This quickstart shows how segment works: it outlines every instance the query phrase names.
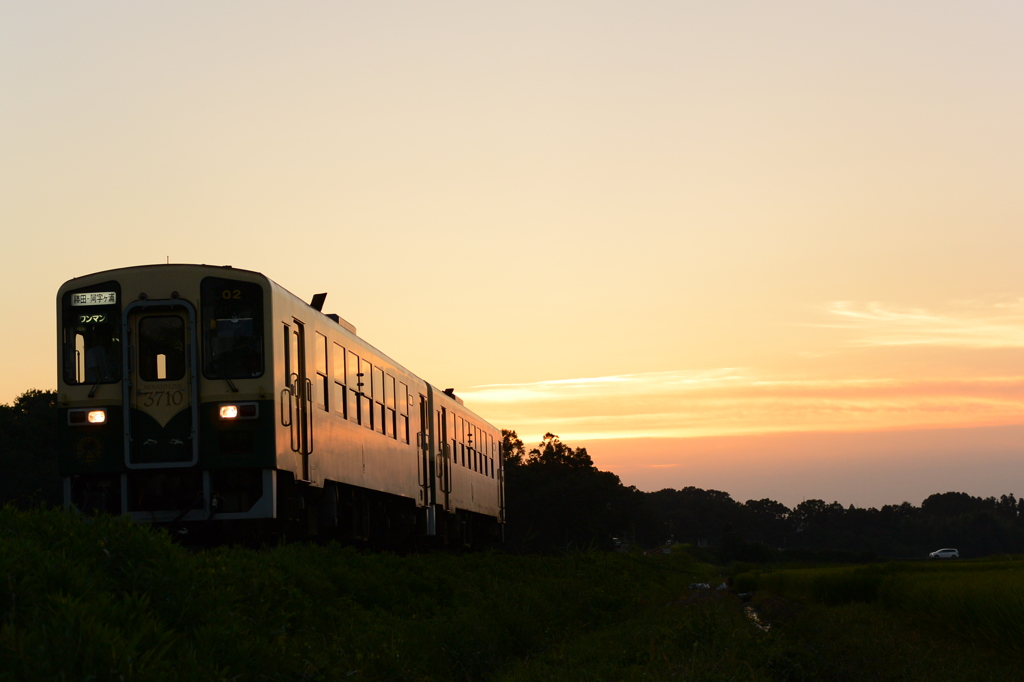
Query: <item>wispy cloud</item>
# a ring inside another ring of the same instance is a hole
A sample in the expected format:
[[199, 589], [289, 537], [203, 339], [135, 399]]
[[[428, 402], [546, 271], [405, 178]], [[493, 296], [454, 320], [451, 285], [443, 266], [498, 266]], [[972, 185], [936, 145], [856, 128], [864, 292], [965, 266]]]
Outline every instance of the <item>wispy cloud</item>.
[[951, 311], [938, 313], [922, 309], [899, 309], [876, 302], [858, 304], [846, 301], [831, 302], [825, 310], [839, 322], [827, 326], [840, 327], [855, 330], [859, 334], [853, 343], [868, 346], [890, 346], [929, 345], [974, 348], [1013, 348], [1024, 347], [1024, 298], [994, 303], [962, 302], [951, 304]]
[[[836, 431], [867, 431], [1024, 423], [1024, 376], [986, 376], [963, 378], [904, 379], [900, 377], [827, 379], [781, 374], [745, 367], [727, 367], [714, 369], [667, 371], [480, 386], [459, 393], [494, 423], [516, 430], [528, 442], [551, 430], [567, 440], [657, 437], [668, 438], [789, 432]], [[997, 302], [964, 301], [951, 304], [941, 313], [922, 309], [902, 309], [877, 303], [832, 302], [825, 309], [832, 322], [823, 325], [852, 331], [852, 345], [877, 347], [940, 346], [962, 349], [1024, 348], [1024, 302], [1024, 298]], [[839, 346], [815, 354], [842, 354]]]
[[858, 431], [942, 426], [974, 426], [1024, 422], [1024, 376], [947, 380], [905, 381], [894, 379], [815, 380], [802, 378], [762, 376], [749, 369], [725, 368], [717, 370], [662, 372], [506, 385], [480, 386], [461, 394], [497, 425], [516, 429], [528, 443], [550, 430], [569, 440], [651, 437], [685, 437], [803, 431]]
[[672, 371], [567, 379], [549, 380], [531, 383], [481, 385], [465, 393], [473, 396], [474, 403], [504, 403], [525, 400], [533, 401], [562, 400], [571, 395], [602, 393], [613, 394], [620, 396], [633, 393], [670, 392], [684, 388], [694, 388], [728, 384], [749, 380], [744, 370], [735, 368], [722, 368], [713, 370], [691, 371]]

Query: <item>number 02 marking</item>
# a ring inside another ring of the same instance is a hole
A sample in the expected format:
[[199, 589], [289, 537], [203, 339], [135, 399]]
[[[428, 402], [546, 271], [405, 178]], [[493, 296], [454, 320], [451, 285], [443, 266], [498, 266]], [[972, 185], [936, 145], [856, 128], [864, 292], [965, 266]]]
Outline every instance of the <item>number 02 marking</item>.
[[234, 290], [222, 290], [222, 299], [233, 299], [237, 300], [242, 298], [241, 290], [236, 289]]

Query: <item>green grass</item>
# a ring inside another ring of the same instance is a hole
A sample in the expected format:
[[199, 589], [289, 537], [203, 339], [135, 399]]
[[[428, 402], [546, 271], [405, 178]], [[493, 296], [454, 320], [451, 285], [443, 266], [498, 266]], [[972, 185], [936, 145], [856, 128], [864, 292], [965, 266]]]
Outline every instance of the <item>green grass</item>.
[[965, 636], [992, 646], [1012, 649], [1018, 652], [1024, 650], [1024, 561], [973, 561], [954, 566], [934, 567], [929, 570], [896, 570], [880, 587], [879, 597], [883, 604], [961, 636]]
[[853, 567], [787, 569], [741, 574], [734, 580], [738, 588], [754, 590], [829, 606], [837, 606], [856, 603], [875, 604], [911, 619], [920, 626], [940, 630], [984, 645], [1019, 653], [1024, 647], [1024, 561], [1020, 558], [1007, 557], [969, 561], [905, 562]]
[[173, 544], [166, 535], [115, 517], [83, 519], [58, 511], [18, 512], [8, 508], [0, 510], [0, 679], [342, 679], [448, 680], [479, 679], [513, 661], [536, 655], [604, 624], [631, 619], [648, 604], [675, 599], [703, 568], [685, 554], [657, 557], [591, 553], [555, 558], [495, 554], [398, 556], [360, 553], [348, 547], [295, 544], [260, 552], [231, 547], [193, 553]]
[[[81, 518], [58, 511], [19, 512], [0, 509], [0, 680], [408, 680], [522, 682], [529, 680], [822, 680], [1011, 679], [1019, 668], [1019, 600], [1018, 562], [863, 567], [747, 573], [735, 581], [758, 586], [757, 607], [773, 627], [766, 634], [746, 620], [739, 599], [722, 591], [689, 590], [689, 582], [720, 582], [718, 570], [681, 551], [649, 557], [614, 553], [581, 553], [562, 557], [430, 554], [404, 557], [362, 553], [346, 547], [294, 544], [260, 552], [232, 547], [194, 553], [173, 544], [167, 535], [114, 517]], [[932, 601], [945, 600], [940, 619]]]

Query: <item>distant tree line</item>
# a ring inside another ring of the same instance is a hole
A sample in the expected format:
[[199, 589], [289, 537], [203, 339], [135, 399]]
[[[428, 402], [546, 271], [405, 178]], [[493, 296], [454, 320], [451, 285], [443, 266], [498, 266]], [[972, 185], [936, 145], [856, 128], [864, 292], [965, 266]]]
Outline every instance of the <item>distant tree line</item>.
[[618, 541], [652, 548], [670, 540], [704, 546], [720, 560], [764, 562], [779, 560], [862, 560], [923, 557], [941, 547], [957, 547], [963, 557], [1024, 552], [1024, 498], [1017, 500], [1013, 494], [983, 498], [960, 492], [932, 494], [917, 507], [907, 502], [875, 508], [860, 508], [811, 498], [792, 508], [771, 499], [736, 501], [726, 492], [690, 487], [647, 492], [623, 485], [616, 475], [596, 469], [585, 448], [571, 448], [552, 433], [546, 434], [539, 446], [528, 451], [514, 431], [502, 431], [508, 505], [507, 544], [514, 551], [550, 552], [574, 548], [610, 548]]
[[[933, 493], [918, 507], [906, 502], [874, 509], [810, 499], [791, 509], [772, 499], [736, 501], [726, 492], [689, 487], [646, 492], [622, 484], [617, 474], [597, 469], [585, 448], [572, 448], [549, 432], [537, 446], [528, 450], [515, 431], [504, 431], [502, 445], [505, 468], [507, 510], [506, 545], [510, 551], [551, 553], [575, 549], [611, 549], [619, 542], [652, 549], [670, 540], [707, 548], [717, 559], [762, 562], [791, 559], [856, 559], [921, 557], [940, 547], [957, 547], [964, 557], [1005, 553], [1024, 553], [1024, 498], [1017, 500], [1013, 494], [983, 498], [960, 492]], [[62, 489], [56, 465], [58, 413], [54, 391], [28, 390], [9, 405], [0, 404], [0, 503], [24, 508], [61, 505]]]

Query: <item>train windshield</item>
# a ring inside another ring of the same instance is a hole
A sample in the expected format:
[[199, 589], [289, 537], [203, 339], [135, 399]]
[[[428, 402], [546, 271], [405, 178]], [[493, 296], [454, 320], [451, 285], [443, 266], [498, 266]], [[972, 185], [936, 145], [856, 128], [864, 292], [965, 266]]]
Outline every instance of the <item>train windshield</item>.
[[139, 376], [146, 381], [175, 381], [183, 378], [186, 370], [186, 342], [185, 323], [183, 318], [175, 315], [151, 315], [141, 319], [138, 326], [138, 338]]
[[110, 383], [118, 382], [121, 378], [120, 287], [116, 282], [108, 282], [83, 289], [67, 292], [62, 299], [63, 347], [63, 374], [65, 382], [72, 385]]
[[203, 360], [204, 374], [209, 378], [240, 379], [258, 377], [264, 373], [263, 332], [263, 292], [260, 284], [211, 277], [203, 280], [201, 287], [203, 338], [204, 355]]

